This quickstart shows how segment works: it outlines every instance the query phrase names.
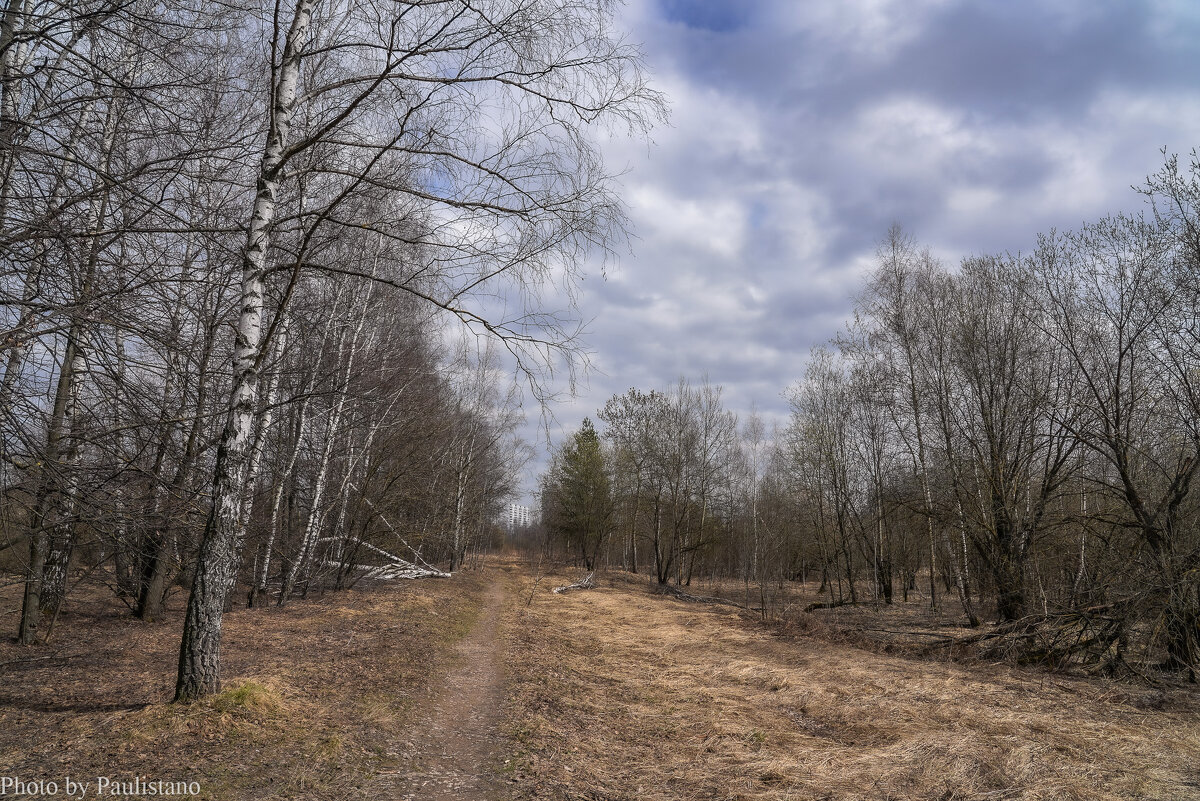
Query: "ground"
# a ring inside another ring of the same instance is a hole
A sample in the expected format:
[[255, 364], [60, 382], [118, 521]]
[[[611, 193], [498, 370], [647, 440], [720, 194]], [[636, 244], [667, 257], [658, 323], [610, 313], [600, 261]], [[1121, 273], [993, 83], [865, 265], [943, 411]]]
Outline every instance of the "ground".
[[500, 614], [505, 605], [504, 581], [493, 579], [486, 593], [484, 611], [469, 632], [457, 646], [454, 667], [442, 681], [441, 692], [428, 712], [421, 715], [406, 754], [410, 770], [400, 782], [401, 798], [417, 801], [453, 801], [471, 798], [483, 799], [497, 796], [495, 761], [502, 749], [500, 729], [503, 686], [498, 631]]
[[[1200, 702], [1192, 690], [1057, 675], [1026, 668], [915, 659], [769, 626], [731, 607], [699, 604], [654, 595], [642, 578], [603, 574], [595, 590], [555, 594], [550, 589], [579, 576], [509, 557], [452, 578], [375, 585], [276, 608], [234, 611], [227, 617], [224, 662], [227, 687], [219, 696], [191, 707], [170, 705], [179, 620], [144, 625], [98, 595], [74, 595], [50, 645], [32, 649], [0, 644], [0, 775], [29, 780], [155, 779], [197, 781], [204, 799], [454, 799], [488, 801], [527, 799], [1127, 799], [1200, 800]], [[4, 626], [15, 628], [12, 598], [3, 596]]]
[[535, 595], [528, 607], [516, 607], [511, 669], [516, 676], [512, 763], [522, 798], [675, 799], [1158, 799], [1173, 801], [1200, 797], [1200, 718], [1191, 693], [986, 664], [965, 665], [879, 653], [810, 636], [785, 636], [727, 607], [687, 603], [649, 594], [645, 584], [615, 576], [601, 589], [558, 596]]

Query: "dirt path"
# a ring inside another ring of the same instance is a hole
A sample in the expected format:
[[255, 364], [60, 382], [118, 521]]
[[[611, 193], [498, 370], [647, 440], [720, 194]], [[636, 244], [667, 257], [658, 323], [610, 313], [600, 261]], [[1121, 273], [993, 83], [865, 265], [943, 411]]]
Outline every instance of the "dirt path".
[[486, 592], [483, 609], [472, 629], [457, 646], [458, 665], [449, 673], [427, 716], [416, 725], [406, 756], [409, 766], [401, 775], [398, 798], [415, 801], [484, 801], [497, 797], [497, 789], [492, 777], [492, 765], [499, 746], [498, 723], [503, 694], [500, 652], [497, 641], [497, 630], [504, 599], [504, 587], [500, 578], [494, 578]]

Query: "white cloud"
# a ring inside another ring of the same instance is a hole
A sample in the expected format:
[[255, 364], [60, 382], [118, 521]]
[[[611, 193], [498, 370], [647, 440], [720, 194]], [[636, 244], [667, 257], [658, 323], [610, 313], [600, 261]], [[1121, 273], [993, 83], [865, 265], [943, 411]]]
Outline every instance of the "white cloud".
[[722, 258], [735, 258], [744, 245], [746, 232], [746, 212], [741, 205], [729, 199], [716, 198], [692, 199], [671, 193], [663, 186], [641, 185], [630, 188], [627, 199], [639, 231], [644, 238], [654, 237], [663, 240], [668, 246], [688, 251], [700, 249]]
[[624, 19], [657, 68], [654, 84], [671, 98], [672, 125], [655, 131], [655, 146], [613, 138], [603, 146], [610, 165], [629, 167], [625, 195], [638, 239], [606, 283], [586, 281], [580, 298], [584, 317], [594, 318], [590, 340], [598, 370], [580, 397], [558, 409], [559, 421], [569, 430], [612, 395], [632, 387], [662, 387], [683, 374], [725, 385], [725, 402], [744, 416], [753, 400], [767, 419], [786, 418], [782, 390], [802, 374], [810, 349], [836, 333], [874, 260], [874, 246], [892, 222], [900, 222], [948, 263], [973, 253], [1028, 248], [1040, 230], [1069, 227], [1107, 212], [1140, 207], [1141, 199], [1128, 188], [1160, 167], [1159, 146], [1183, 153], [1200, 144], [1200, 94], [1190, 76], [1200, 52], [1200, 15], [1194, 4], [1163, 0], [1140, 4], [1100, 4], [1078, 0], [1052, 6], [1021, 0], [995, 5], [923, 0], [758, 0], [744, 27], [725, 33], [665, 21], [656, 0], [632, 0]]
[[924, 181], [941, 181], [954, 176], [965, 164], [996, 157], [1000, 152], [1008, 131], [989, 124], [972, 123], [963, 110], [950, 108], [920, 97], [898, 96], [863, 108], [851, 123], [847, 144], [852, 153], [869, 166], [872, 178], [900, 177]]
[[805, 33], [817, 40], [825, 40], [835, 48], [855, 57], [882, 60], [891, 56], [902, 46], [916, 39], [922, 32], [929, 16], [944, 7], [951, 4], [952, 0], [805, 0], [801, 2], [783, 2], [772, 5], [769, 20], [782, 29]]

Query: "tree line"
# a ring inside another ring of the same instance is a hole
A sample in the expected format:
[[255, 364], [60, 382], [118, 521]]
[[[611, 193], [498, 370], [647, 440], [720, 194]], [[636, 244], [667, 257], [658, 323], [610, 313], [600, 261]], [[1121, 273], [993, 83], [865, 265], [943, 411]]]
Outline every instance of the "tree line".
[[[948, 267], [895, 226], [883, 241], [845, 330], [811, 355], [804, 376], [786, 392], [792, 411], [789, 423], [768, 435], [756, 414], [741, 424], [720, 404], [720, 387], [680, 383], [665, 391], [632, 391], [610, 399], [596, 416], [603, 424], [605, 552], [610, 563], [687, 586], [694, 574], [742, 578], [765, 605], [771, 587], [811, 576], [820, 580], [821, 605], [890, 604], [915, 594], [975, 627], [987, 616], [1007, 632], [1054, 641], [1046, 627], [1066, 627], [1055, 649], [1114, 668], [1150, 663], [1194, 677], [1200, 658], [1200, 508], [1192, 491], [1200, 446], [1200, 163], [1169, 158], [1142, 190], [1150, 205], [1145, 214], [1110, 216], [1072, 231], [1043, 233], [1031, 252], [972, 256]], [[543, 482], [543, 513], [551, 539], [587, 552], [599, 536], [572, 517], [571, 472], [577, 442], [568, 440]]]
[[543, 400], [547, 373], [575, 363], [579, 325], [572, 308], [554, 308], [544, 298], [570, 296], [585, 259], [622, 236], [624, 213], [590, 132], [642, 133], [662, 112], [662, 99], [647, 87], [639, 53], [613, 29], [611, 4], [557, 0], [301, 0], [280, 4], [89, 0], [68, 4], [4, 0], [0, 29], [0, 546], [24, 587], [17, 636], [26, 645], [45, 641], [80, 570], [100, 580], [145, 620], [158, 618], [172, 586], [189, 589], [175, 698], [190, 701], [219, 688], [221, 619], [236, 590], [252, 605], [283, 603], [317, 583], [345, 586], [382, 557], [457, 568], [490, 529], [514, 486], [518, 401], [504, 372], [513, 370]]

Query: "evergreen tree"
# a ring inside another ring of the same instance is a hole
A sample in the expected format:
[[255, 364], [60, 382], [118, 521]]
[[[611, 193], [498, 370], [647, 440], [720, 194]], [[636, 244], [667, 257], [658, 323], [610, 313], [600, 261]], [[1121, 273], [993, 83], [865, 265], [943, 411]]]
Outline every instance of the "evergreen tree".
[[590, 420], [585, 418], [580, 429], [566, 442], [557, 454], [543, 491], [544, 514], [552, 532], [561, 538], [569, 551], [576, 548], [587, 570], [594, 570], [597, 555], [609, 532], [613, 515], [613, 503], [608, 469], [599, 438]]

